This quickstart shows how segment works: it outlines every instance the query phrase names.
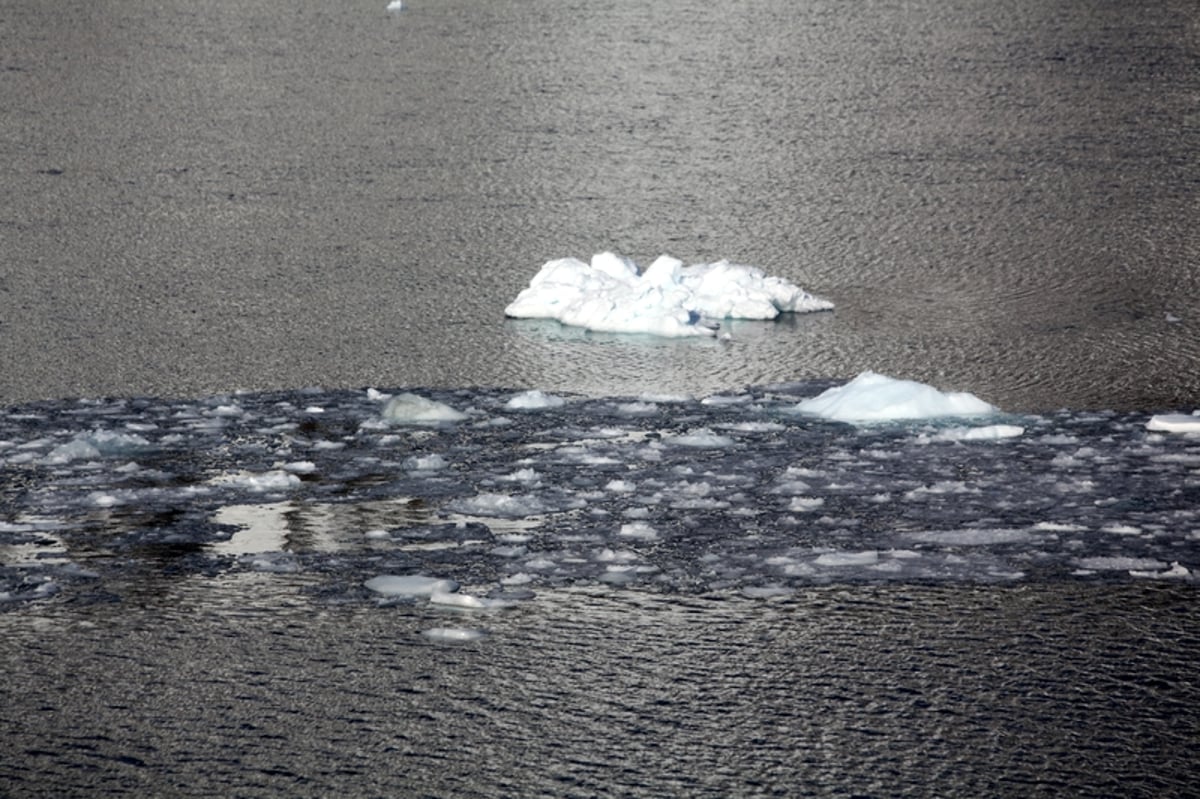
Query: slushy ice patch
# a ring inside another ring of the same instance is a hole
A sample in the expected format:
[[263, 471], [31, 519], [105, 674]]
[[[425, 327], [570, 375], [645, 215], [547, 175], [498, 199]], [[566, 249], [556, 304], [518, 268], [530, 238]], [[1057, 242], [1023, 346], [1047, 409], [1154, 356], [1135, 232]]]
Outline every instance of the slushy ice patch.
[[[734, 591], [773, 597], [807, 584], [883, 581], [1190, 580], [1200, 563], [1200, 440], [1181, 417], [1100, 412], [1007, 417], [977, 398], [866, 374], [828, 393], [828, 381], [749, 389], [700, 398], [655, 396], [599, 398], [478, 389], [386, 393], [367, 391], [265, 393], [186, 401], [143, 399], [34, 403], [0, 415], [0, 602], [11, 607], [20, 601], [109, 596], [128, 571], [147, 567], [175, 575], [261, 572], [272, 580], [305, 579], [306, 590], [355, 602], [429, 601], [455, 612], [491, 610], [522, 592], [574, 584], [632, 586], [666, 592]], [[414, 588], [416, 575], [434, 582], [428, 592]]]

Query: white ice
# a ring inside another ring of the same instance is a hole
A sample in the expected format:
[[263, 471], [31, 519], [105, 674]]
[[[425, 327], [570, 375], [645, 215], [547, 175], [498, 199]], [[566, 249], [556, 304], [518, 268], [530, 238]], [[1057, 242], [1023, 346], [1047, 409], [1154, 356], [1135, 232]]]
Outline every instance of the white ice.
[[828, 389], [816, 397], [802, 401], [794, 407], [799, 412], [831, 420], [858, 424], [938, 418], [980, 416], [995, 413], [996, 408], [971, 394], [963, 392], [945, 393], [933, 387], [913, 381], [896, 379], [867, 370], [845, 385]]
[[560, 407], [566, 403], [564, 399], [535, 389], [523, 392], [513, 396], [505, 404], [505, 408], [513, 410], [535, 410]]
[[435, 425], [460, 421], [467, 418], [467, 415], [443, 403], [428, 399], [412, 393], [404, 393], [391, 398], [385, 404], [382, 411], [383, 419], [395, 424], [416, 425]]
[[832, 309], [834, 304], [811, 295], [783, 278], [765, 275], [759, 268], [722, 261], [685, 267], [680, 260], [662, 255], [642, 272], [632, 260], [607, 252], [593, 255], [590, 264], [571, 257], [548, 261], [505, 311], [506, 316], [518, 318], [546, 318], [595, 331], [646, 334], [675, 337], [714, 336], [722, 318], [769, 320], [784, 312], [806, 312]]
[[1200, 415], [1168, 414], [1154, 415], [1146, 424], [1148, 430], [1160, 432], [1200, 433]]
[[453, 580], [430, 577], [422, 575], [380, 575], [364, 582], [364, 586], [370, 590], [388, 597], [423, 597], [428, 598], [435, 594], [447, 594], [458, 590], [458, 583]]
[[140, 435], [119, 433], [105, 430], [98, 430], [88, 433], [79, 433], [70, 441], [56, 447], [47, 455], [46, 464], [63, 464], [75, 460], [93, 460], [102, 457], [136, 454], [150, 448], [150, 442]]

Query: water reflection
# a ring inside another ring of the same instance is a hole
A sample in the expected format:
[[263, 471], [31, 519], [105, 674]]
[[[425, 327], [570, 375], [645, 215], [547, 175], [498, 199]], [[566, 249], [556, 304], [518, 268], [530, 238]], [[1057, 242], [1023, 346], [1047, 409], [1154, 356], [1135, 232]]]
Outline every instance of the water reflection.
[[333, 504], [290, 500], [276, 503], [231, 505], [220, 508], [211, 518], [215, 523], [239, 528], [229, 539], [206, 545], [213, 554], [237, 556], [279, 552], [288, 553], [359, 551], [372, 546], [372, 532], [386, 533], [397, 528], [407, 528], [429, 523], [436, 512], [421, 499], [398, 498], [389, 500]]

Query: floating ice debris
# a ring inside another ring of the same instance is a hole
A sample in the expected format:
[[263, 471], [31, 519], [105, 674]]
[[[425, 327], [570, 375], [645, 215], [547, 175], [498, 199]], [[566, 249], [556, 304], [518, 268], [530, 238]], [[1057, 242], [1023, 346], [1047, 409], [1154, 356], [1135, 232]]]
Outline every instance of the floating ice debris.
[[1171, 567], [1165, 570], [1157, 571], [1130, 570], [1129, 574], [1134, 577], [1157, 579], [1185, 579], [1190, 577], [1190, 570], [1176, 562], [1172, 562]]
[[410, 393], [403, 393], [393, 397], [386, 402], [382, 411], [382, 417], [393, 424], [422, 425], [435, 425], [460, 421], [467, 418], [467, 415], [456, 410], [448, 405]]
[[301, 483], [301, 479], [295, 474], [281, 469], [277, 469], [261, 473], [247, 472], [240, 472], [220, 475], [209, 481], [211, 485], [244, 490], [254, 493], [272, 493], [290, 490], [298, 487]]
[[47, 456], [46, 462], [50, 464], [63, 464], [76, 460], [90, 460], [108, 456], [118, 456], [136, 454], [150, 448], [150, 442], [140, 435], [120, 433], [104, 430], [97, 430], [92, 432], [76, 434], [70, 441], [54, 448]]
[[458, 589], [458, 584], [455, 580], [434, 578], [422, 575], [381, 575], [365, 581], [364, 586], [370, 590], [388, 597], [428, 598], [435, 594], [452, 593]]
[[433, 640], [445, 642], [469, 642], [478, 640], [485, 637], [486, 633], [478, 629], [451, 627], [437, 627], [422, 631], [423, 635]]
[[1146, 425], [1147, 430], [1161, 432], [1200, 433], [1200, 415], [1170, 414], [1153, 415]]
[[1024, 434], [1024, 428], [1018, 425], [1002, 424], [973, 427], [959, 427], [947, 429], [933, 434], [920, 436], [919, 441], [936, 442], [979, 441], [997, 441], [1017, 438]]
[[560, 407], [566, 403], [563, 398], [547, 394], [539, 390], [529, 390], [516, 395], [511, 398], [506, 402], [504, 407], [511, 410], [534, 410]]
[[424, 472], [441, 470], [447, 467], [448, 463], [444, 457], [437, 453], [421, 456], [411, 456], [405, 459], [402, 463], [403, 468], [410, 471]]
[[845, 385], [828, 389], [816, 397], [802, 401], [795, 406], [797, 411], [831, 420], [854, 423], [867, 423], [967, 416], [979, 416], [995, 413], [998, 409], [971, 394], [963, 392], [945, 393], [930, 386], [913, 381], [897, 379], [867, 371]]
[[714, 433], [707, 428], [698, 428], [686, 434], [668, 437], [663, 441], [671, 445], [695, 448], [725, 448], [733, 446], [734, 442], [732, 438]]
[[680, 260], [663, 255], [642, 271], [629, 259], [607, 252], [594, 255], [589, 264], [571, 257], [548, 261], [505, 311], [506, 316], [518, 318], [546, 318], [596, 331], [650, 334], [664, 336], [715, 336], [721, 318], [767, 320], [776, 318], [781, 312], [806, 312], [832, 309], [834, 304], [811, 295], [781, 277], [767, 276], [756, 267], [731, 264], [727, 261], [685, 267]]

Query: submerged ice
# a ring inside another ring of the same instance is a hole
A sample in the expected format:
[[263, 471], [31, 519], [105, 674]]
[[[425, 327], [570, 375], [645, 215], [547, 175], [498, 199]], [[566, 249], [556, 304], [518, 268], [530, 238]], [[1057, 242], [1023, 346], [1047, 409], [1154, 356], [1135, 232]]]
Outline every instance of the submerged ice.
[[637, 333], [665, 336], [713, 336], [723, 319], [771, 320], [784, 313], [830, 310], [834, 304], [814, 296], [781, 277], [768, 276], [756, 267], [735, 264], [725, 261], [687, 266], [673, 257], [662, 255], [643, 271], [633, 261], [609, 252], [594, 255], [589, 264], [571, 257], [548, 261], [504, 311], [508, 317], [554, 319], [566, 324], [604, 332]]
[[[680, 592], [737, 591], [751, 596], [774, 597], [806, 584], [871, 581], [1192, 580], [1200, 561], [1200, 441], [1186, 416], [1064, 412], [1012, 418], [977, 399], [867, 374], [830, 393], [828, 382], [751, 389], [703, 398], [654, 396], [591, 398], [508, 391], [296, 392], [182, 401], [140, 399], [28, 405], [0, 415], [0, 602], [105, 596], [148, 557], [177, 574], [255, 571], [280, 579], [309, 575], [308, 591], [340, 601], [423, 602], [455, 614], [497, 610], [547, 587], [592, 584]], [[480, 631], [473, 622], [445, 625], [469, 638]]]

